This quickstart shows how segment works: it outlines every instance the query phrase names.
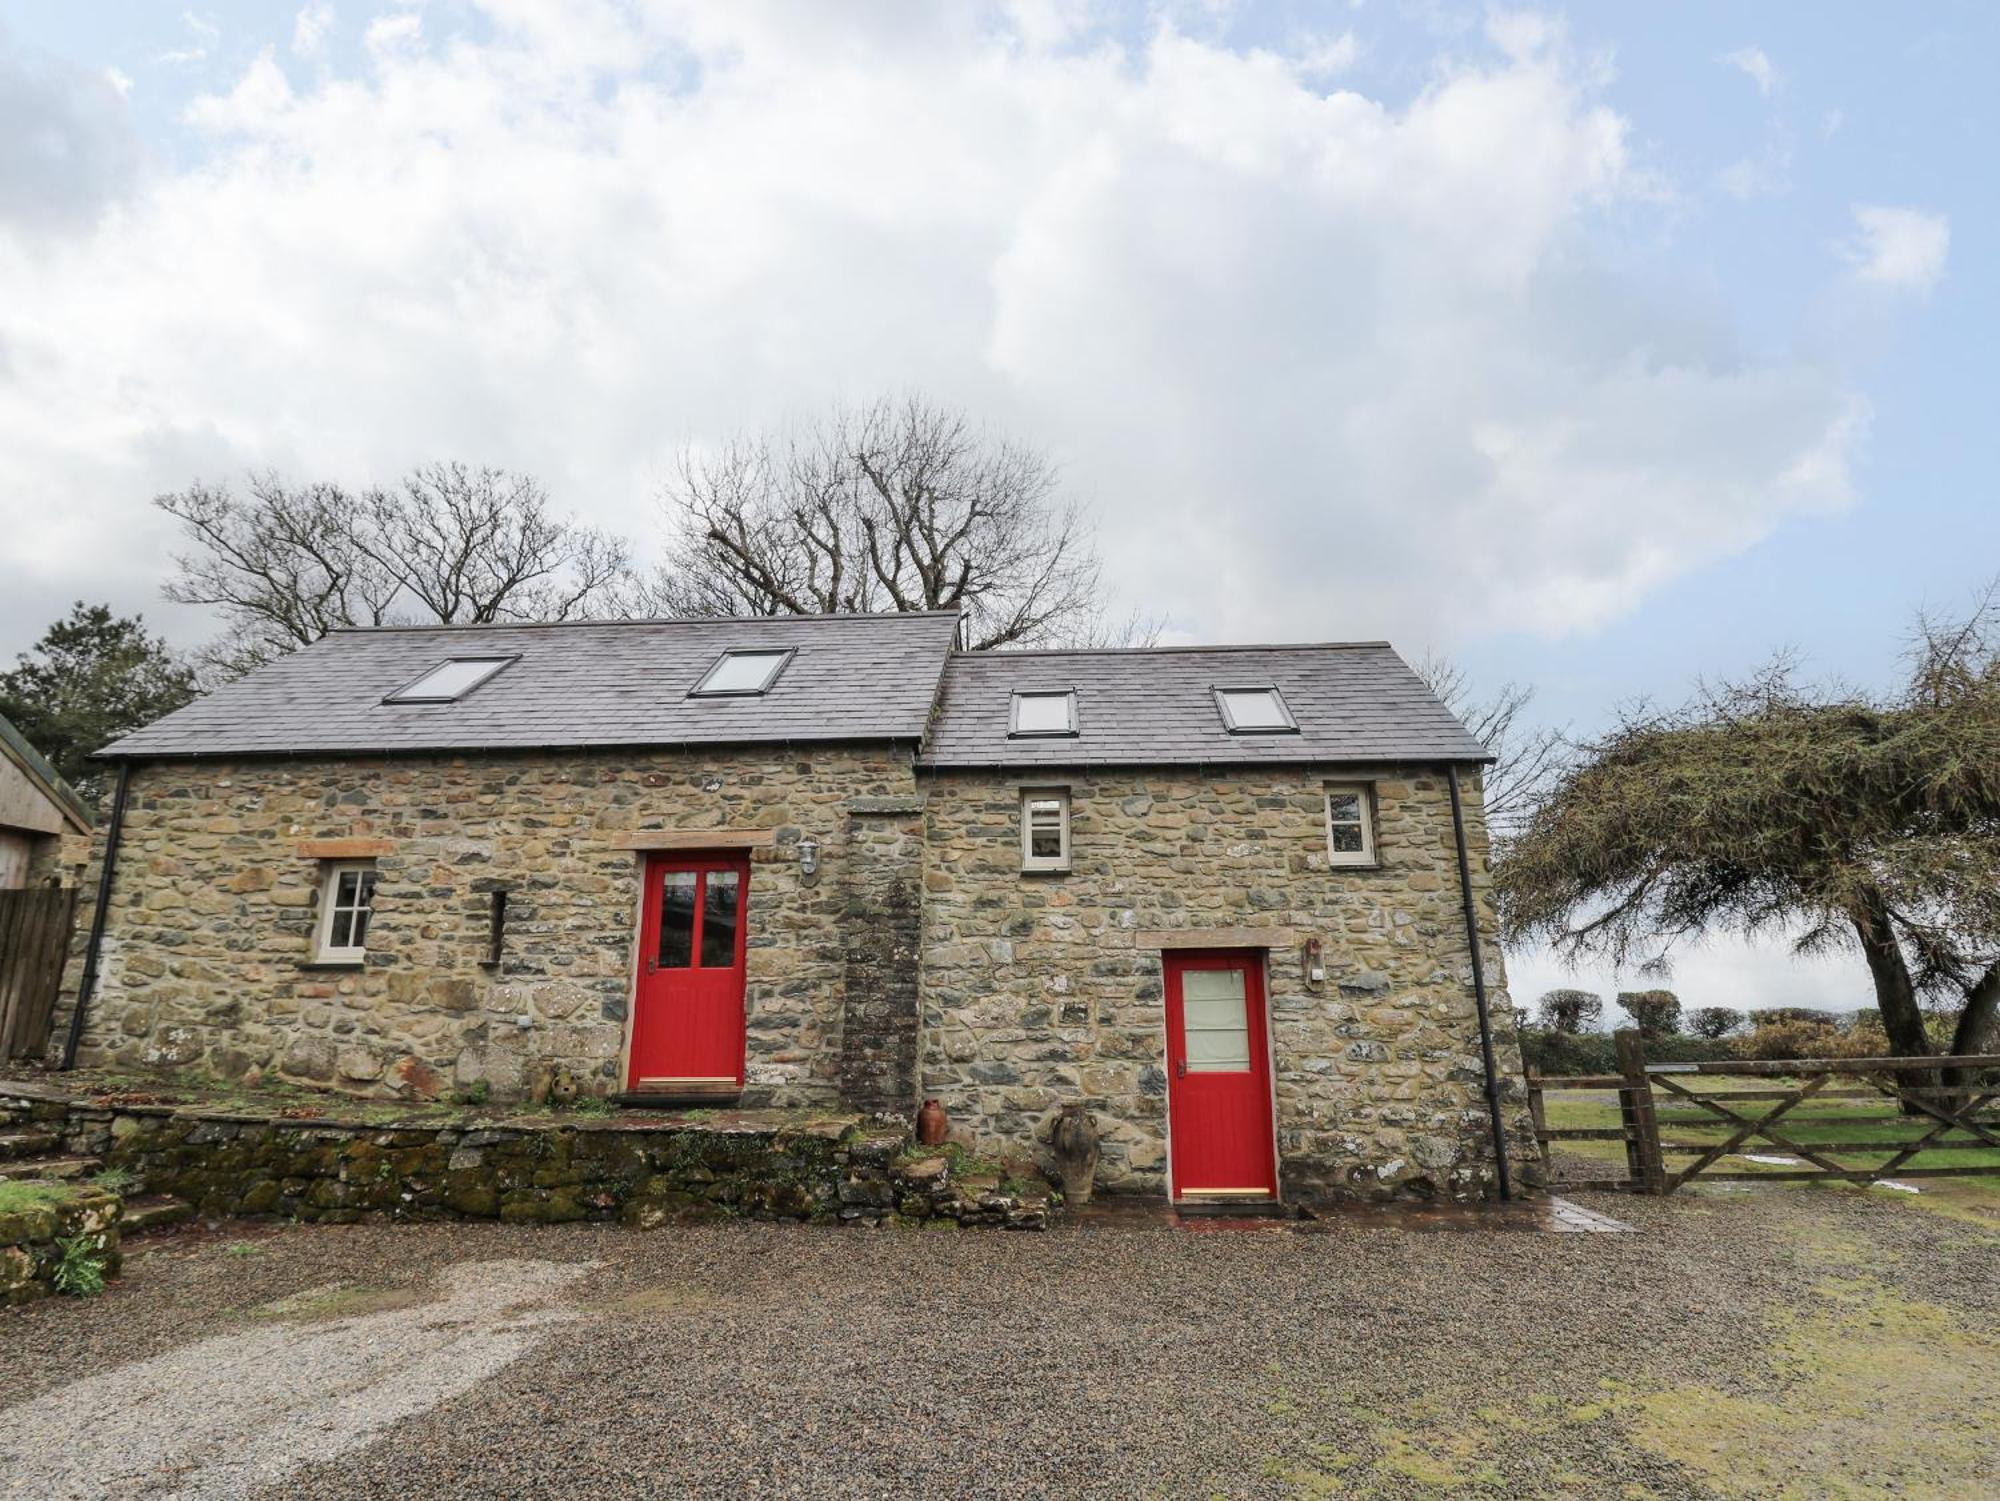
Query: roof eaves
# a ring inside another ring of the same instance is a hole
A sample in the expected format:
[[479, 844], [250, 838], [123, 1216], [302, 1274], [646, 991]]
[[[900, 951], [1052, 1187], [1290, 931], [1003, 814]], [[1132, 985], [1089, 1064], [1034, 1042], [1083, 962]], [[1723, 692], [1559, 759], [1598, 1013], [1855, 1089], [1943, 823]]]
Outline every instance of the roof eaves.
[[84, 800], [4, 715], [0, 717], [0, 750], [49, 796], [79, 832], [89, 832], [93, 822], [92, 812]]

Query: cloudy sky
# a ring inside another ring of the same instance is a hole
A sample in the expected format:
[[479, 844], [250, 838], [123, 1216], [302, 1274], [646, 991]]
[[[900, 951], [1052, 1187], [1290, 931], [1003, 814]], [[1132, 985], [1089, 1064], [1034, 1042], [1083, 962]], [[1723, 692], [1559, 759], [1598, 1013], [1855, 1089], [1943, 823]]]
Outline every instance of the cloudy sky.
[[[1096, 518], [1118, 603], [1168, 618], [1172, 640], [1376, 638], [1449, 651], [1482, 679], [1534, 682], [1550, 721], [1589, 730], [1622, 698], [1668, 697], [1792, 644], [1824, 673], [1886, 681], [1912, 609], [1955, 605], [2000, 565], [1995, 264], [1996, 12], [1984, 3], [1486, 7], [1441, 3], [761, 3], [313, 0], [306, 4], [0, 0], [0, 660], [78, 598], [105, 599], [193, 643], [211, 624], [156, 598], [171, 535], [147, 503], [158, 491], [263, 467], [363, 484], [443, 456], [533, 470], [566, 505], [657, 547], [659, 482], [677, 449], [883, 391], [926, 390], [1050, 450]], [[1676, 977], [1691, 1001], [1862, 1000], [1858, 966], [1805, 968], [1730, 946], [1690, 957]], [[1530, 994], [1561, 976], [1524, 955], [1516, 989]]]

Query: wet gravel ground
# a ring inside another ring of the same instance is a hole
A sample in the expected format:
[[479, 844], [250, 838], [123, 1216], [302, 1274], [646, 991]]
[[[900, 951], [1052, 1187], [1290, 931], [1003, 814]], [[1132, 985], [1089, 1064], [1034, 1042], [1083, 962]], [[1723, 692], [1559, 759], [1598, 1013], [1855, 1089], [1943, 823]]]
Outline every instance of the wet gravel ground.
[[[1185, 1228], [1135, 1219], [1042, 1234], [879, 1232], [730, 1223], [642, 1232], [596, 1227], [231, 1228], [153, 1242], [107, 1299], [0, 1310], [0, 1494], [342, 1497], [573, 1496], [1539, 1495], [1689, 1497], [1729, 1494], [1596, 1415], [1606, 1379], [1641, 1386], [1703, 1381], [1726, 1391], [1768, 1381], [1773, 1335], [1835, 1268], [1890, 1267], [1898, 1288], [1988, 1332], [2000, 1328], [2000, 1243], [1991, 1232], [1895, 1203], [1811, 1190], [1712, 1200], [1583, 1199], [1637, 1227], [1635, 1235], [1407, 1231], [1341, 1221], [1304, 1228]], [[1967, 1391], [1990, 1391], [2000, 1371], [1958, 1371]]]

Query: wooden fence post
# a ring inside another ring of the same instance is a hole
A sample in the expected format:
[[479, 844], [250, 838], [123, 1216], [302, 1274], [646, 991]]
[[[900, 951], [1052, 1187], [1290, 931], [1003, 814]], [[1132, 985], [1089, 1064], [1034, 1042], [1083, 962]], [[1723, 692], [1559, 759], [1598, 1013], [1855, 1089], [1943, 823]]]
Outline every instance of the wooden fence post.
[[1617, 1031], [1614, 1038], [1618, 1063], [1623, 1082], [1620, 1091], [1621, 1115], [1625, 1126], [1628, 1162], [1635, 1189], [1648, 1195], [1664, 1196], [1668, 1191], [1650, 1079], [1646, 1072], [1641, 1034], [1632, 1028]]

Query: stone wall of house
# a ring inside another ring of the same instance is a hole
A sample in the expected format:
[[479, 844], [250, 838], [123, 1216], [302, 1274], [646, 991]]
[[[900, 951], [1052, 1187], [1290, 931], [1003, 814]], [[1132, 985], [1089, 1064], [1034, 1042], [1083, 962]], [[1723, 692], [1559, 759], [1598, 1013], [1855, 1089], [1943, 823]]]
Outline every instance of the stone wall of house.
[[[823, 746], [150, 764], [135, 768], [102, 956], [80, 1060], [88, 1064], [172, 1065], [234, 1079], [274, 1076], [371, 1094], [431, 1097], [483, 1085], [496, 1100], [520, 1096], [544, 1068], [569, 1068], [587, 1093], [615, 1090], [630, 992], [641, 856], [618, 842], [646, 831], [775, 830], [772, 842], [752, 850], [747, 963], [747, 1105], [818, 1105], [837, 1098], [846, 939], [847, 808], [857, 798], [910, 795], [911, 763], [906, 749]], [[310, 962], [322, 864], [298, 853], [302, 841], [381, 840], [367, 962], [361, 969], [315, 969]], [[507, 891], [503, 957], [487, 965], [491, 892]], [[802, 878], [798, 848], [807, 838], [819, 844], [819, 873]]]
[[924, 819], [921, 799], [912, 797], [863, 800], [850, 809], [848, 897], [844, 918], [846, 992], [840, 1067], [841, 1097], [857, 1109], [908, 1116], [915, 1112], [920, 989], [918, 971], [921, 930]]
[[[1491, 1191], [1491, 1141], [1447, 786], [1441, 769], [1398, 767], [1369, 769], [1101, 770], [1068, 774], [935, 773], [923, 778], [928, 797], [921, 1085], [983, 1149], [1033, 1150], [1060, 1105], [1081, 1099], [1096, 1113], [1104, 1139], [1100, 1182], [1157, 1192], [1165, 1183], [1167, 1098], [1161, 952], [1146, 930], [1243, 929], [1232, 944], [1269, 943], [1267, 981], [1281, 1185], [1288, 1198], [1407, 1193], [1473, 1198]], [[1329, 869], [1323, 793], [1327, 780], [1372, 780], [1377, 807], [1378, 867]], [[1071, 792], [1072, 864], [1066, 875], [1020, 871], [1019, 789], [1061, 784]], [[1490, 943], [1485, 954], [1514, 1161], [1531, 1168], [1534, 1154], [1500, 956]], [[1477, 775], [1464, 777], [1476, 886], [1486, 933], [1494, 930]], [[1315, 936], [1323, 946], [1324, 981], [1309, 980], [1301, 946]]]

